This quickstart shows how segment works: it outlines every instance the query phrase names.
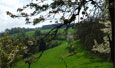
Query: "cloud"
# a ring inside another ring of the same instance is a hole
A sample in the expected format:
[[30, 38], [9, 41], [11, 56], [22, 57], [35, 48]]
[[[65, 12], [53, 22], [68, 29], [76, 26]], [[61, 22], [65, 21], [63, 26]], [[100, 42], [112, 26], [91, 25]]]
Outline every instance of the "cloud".
[[[3, 31], [8, 28], [19, 27], [30, 27], [28, 28], [41, 27], [43, 25], [49, 24], [53, 24], [55, 22], [53, 21], [52, 23], [48, 23], [51, 21], [45, 21], [34, 26], [35, 25], [29, 24], [25, 24], [25, 20], [23, 18], [19, 18], [13, 19], [7, 15], [6, 16], [6, 11], [9, 11], [15, 14], [18, 12], [16, 12], [17, 8], [23, 7], [22, 6], [27, 4], [32, 1], [30, 0], [0, 0], [0, 32]], [[58, 15], [55, 15], [55, 18], [59, 19], [60, 17], [61, 16], [62, 16], [62, 14], [60, 15], [56, 14]], [[49, 0], [46, 2], [45, 3], [49, 4], [54, 0]], [[40, 14], [45, 15], [47, 12], [48, 14], [49, 9], [48, 11], [44, 13], [44, 12]], [[24, 12], [26, 12], [30, 13], [31, 11], [32, 10], [27, 10]], [[76, 22], [78, 22], [78, 16], [75, 21]], [[79, 18], [83, 16], [81, 14]], [[35, 18], [36, 18], [36, 16], [32, 17]], [[52, 18], [54, 17], [50, 18], [51, 19], [54, 19]], [[49, 18], [45, 18], [48, 19], [49, 19]], [[89, 6], [91, 6], [90, 4]]]
[[25, 20], [22, 18], [13, 19], [7, 15], [6, 16], [6, 11], [9, 11], [13, 13], [16, 13], [17, 8], [22, 7], [24, 5], [25, 5], [31, 1], [32, 0], [0, 0], [0, 32], [4, 31], [5, 29], [10, 28], [8, 29], [15, 27], [27, 27], [32, 28], [40, 26], [42, 26], [42, 24], [41, 24], [34, 26], [31, 24], [25, 24]]

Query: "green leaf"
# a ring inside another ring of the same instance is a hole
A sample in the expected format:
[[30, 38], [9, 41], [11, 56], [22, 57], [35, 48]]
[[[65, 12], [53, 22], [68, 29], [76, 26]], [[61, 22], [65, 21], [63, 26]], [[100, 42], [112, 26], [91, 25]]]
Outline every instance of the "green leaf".
[[85, 6], [84, 11], [88, 11], [86, 10], [90, 7], [86, 7]]

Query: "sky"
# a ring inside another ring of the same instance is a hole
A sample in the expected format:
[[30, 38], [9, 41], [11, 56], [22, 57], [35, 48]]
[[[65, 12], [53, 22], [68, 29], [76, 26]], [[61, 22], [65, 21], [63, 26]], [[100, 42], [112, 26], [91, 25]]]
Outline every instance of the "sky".
[[29, 28], [42, 27], [40, 26], [44, 25], [44, 23], [40, 23], [36, 25], [29, 24], [25, 24], [25, 22], [24, 18], [18, 18], [14, 19], [12, 18], [7, 15], [6, 16], [6, 11], [9, 11], [13, 13], [16, 13], [17, 8], [19, 8], [23, 6], [24, 5], [28, 4], [28, 3], [32, 1], [30, 0], [0, 0], [0, 32], [2, 32], [6, 29], [8, 28], [9, 29], [16, 27], [22, 27]]
[[[42, 22], [36, 25], [32, 25], [32, 23], [30, 24], [24, 24], [26, 23], [24, 18], [14, 18], [14, 19], [7, 15], [6, 16], [6, 11], [9, 11], [15, 14], [17, 13], [16, 10], [17, 12], [17, 8], [23, 7], [25, 5], [31, 2], [31, 0], [0, 0], [0, 32], [2, 32], [6, 29], [10, 29], [15, 27], [19, 27], [32, 28], [40, 27], [44, 25], [51, 24], [50, 21], [48, 21]], [[47, 2], [49, 5], [52, 1], [53, 0], [47, 0]], [[61, 15], [56, 15], [56, 18], [59, 18], [60, 16]], [[32, 12], [28, 10], [27, 10], [26, 12]], [[43, 14], [47, 13], [45, 12], [46, 13], [41, 13]], [[52, 19], [51, 17], [50, 19]]]

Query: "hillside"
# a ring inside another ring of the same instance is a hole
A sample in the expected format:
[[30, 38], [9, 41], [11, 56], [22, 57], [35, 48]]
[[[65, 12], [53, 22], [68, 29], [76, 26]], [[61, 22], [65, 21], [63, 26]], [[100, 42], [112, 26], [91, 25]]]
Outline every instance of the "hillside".
[[[112, 63], [105, 61], [98, 57], [93, 55], [84, 49], [79, 43], [79, 41], [74, 42], [71, 44], [77, 47], [76, 50], [77, 53], [76, 54], [72, 56], [68, 56], [68, 54], [69, 54], [67, 49], [65, 49], [69, 46], [68, 45], [64, 40], [63, 43], [60, 45], [56, 47], [45, 51], [39, 61], [36, 62], [31, 65], [31, 68], [66, 68], [63, 62], [65, 61], [66, 62], [68, 67], [67, 68], [114, 68], [112, 67]], [[18, 62], [16, 67], [13, 68], [28, 68], [28, 65], [23, 62], [25, 61], [21, 61], [19, 62]], [[36, 56], [40, 55], [38, 54], [40, 53], [36, 54], [34, 55]], [[63, 56], [64, 60], [61, 59]]]
[[[30, 37], [34, 35], [35, 31], [35, 29], [30, 31], [25, 32], [24, 31], [25, 35], [30, 36]], [[40, 29], [40, 31], [43, 35], [44, 34], [48, 33], [51, 29]], [[15, 33], [10, 35], [10, 36], [14, 37], [18, 35], [16, 34], [20, 34], [19, 33]], [[63, 27], [61, 30], [60, 28], [58, 32], [60, 33], [63, 33], [64, 31]], [[71, 28], [67, 30], [70, 32], [74, 32], [75, 31]]]

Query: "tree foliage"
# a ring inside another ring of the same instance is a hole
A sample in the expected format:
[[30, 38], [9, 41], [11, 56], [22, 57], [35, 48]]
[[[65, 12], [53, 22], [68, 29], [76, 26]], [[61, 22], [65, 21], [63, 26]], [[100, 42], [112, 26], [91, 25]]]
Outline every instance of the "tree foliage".
[[103, 43], [104, 42], [103, 37], [105, 36], [104, 32], [100, 31], [102, 30], [99, 30], [105, 27], [103, 24], [100, 24], [98, 19], [94, 20], [96, 21], [91, 20], [85, 21], [83, 21], [77, 24], [76, 27], [77, 31], [76, 29], [77, 38], [79, 38], [82, 45], [83, 44], [85, 47], [86, 48], [90, 50], [91, 50], [94, 44], [94, 41], [92, 40], [96, 39], [98, 43]]
[[94, 45], [92, 50], [95, 51], [102, 53], [106, 53], [104, 54], [109, 53], [110, 53], [110, 48], [109, 37], [111, 41], [112, 39], [112, 34], [111, 25], [110, 21], [105, 21], [107, 22], [102, 22], [100, 23], [105, 25], [105, 28], [102, 28], [101, 31], [102, 31], [107, 34], [103, 37], [104, 41], [103, 43], [99, 44], [98, 44], [96, 40], [94, 40], [95, 44], [96, 45]]
[[[30, 3], [25, 6], [22, 7], [24, 8], [19, 8], [18, 7], [17, 12], [19, 12], [19, 15], [12, 14], [11, 12], [7, 11], [7, 14], [11, 16], [12, 18], [19, 17], [25, 17], [26, 23], [31, 23], [31, 21], [34, 25], [42, 21], [46, 21], [50, 19], [48, 18], [52, 18], [51, 20], [52, 22], [52, 19], [58, 22], [60, 22], [66, 25], [67, 24], [69, 24], [75, 20], [78, 15], [83, 14], [81, 15], [86, 15], [87, 17], [88, 13], [89, 6], [87, 5], [91, 4], [89, 5], [93, 5], [94, 8], [99, 9], [101, 9], [97, 7], [101, 6], [102, 3], [98, 3], [103, 1], [102, 0], [98, 1], [94, 0], [52, 0], [50, 4], [46, 3], [48, 0], [43, 0], [45, 1], [41, 0], [38, 0], [40, 1], [32, 2]], [[27, 9], [28, 8], [32, 10], [34, 9], [35, 10], [31, 13], [26, 13], [23, 11]], [[59, 14], [60, 15], [59, 19], [56, 18], [56, 14]], [[34, 17], [36, 18], [32, 20], [32, 17], [36, 16], [37, 15], [37, 17]]]
[[41, 32], [40, 33], [40, 29], [36, 29], [34, 35], [35, 36], [40, 36]]
[[23, 54], [23, 52], [25, 49], [22, 43], [18, 41], [20, 40], [16, 39], [15, 38], [15, 42], [14, 39], [12, 39], [8, 38], [8, 37], [7, 33], [4, 37], [0, 38], [0, 67], [3, 68], [8, 68], [9, 66], [12, 67], [16, 62], [17, 61], [21, 59]]
[[[98, 0], [100, 1], [94, 0], [51, 0], [50, 3], [46, 3], [50, 0], [33, 0], [28, 4], [26, 5], [21, 8], [18, 8], [17, 11], [18, 14], [14, 14], [8, 11], [6, 12], [7, 14], [8, 15], [12, 17], [12, 18], [23, 17], [25, 18], [26, 23], [33, 23], [33, 25], [37, 25], [35, 24], [46, 21], [48, 22], [49, 20], [50, 22], [55, 21], [55, 23], [61, 23], [60, 25], [51, 29], [52, 30], [43, 38], [47, 38], [46, 36], [51, 35], [51, 38], [50, 39], [54, 38], [56, 35], [58, 31], [58, 29], [65, 25], [67, 25], [66, 27], [68, 30], [69, 24], [74, 22], [75, 24], [77, 18], [79, 22], [80, 20], [78, 19], [84, 19], [82, 18], [88, 17], [92, 14], [91, 13], [95, 14], [94, 16], [96, 17], [100, 11], [103, 11], [101, 7], [102, 6], [103, 6], [102, 4], [104, 3], [103, 0]], [[30, 13], [26, 12], [24, 12], [28, 9], [32, 10], [32, 12]], [[92, 8], [88, 7], [90, 6], [94, 7]], [[59, 15], [59, 17], [56, 16]], [[91, 10], [93, 11], [88, 11]]]

